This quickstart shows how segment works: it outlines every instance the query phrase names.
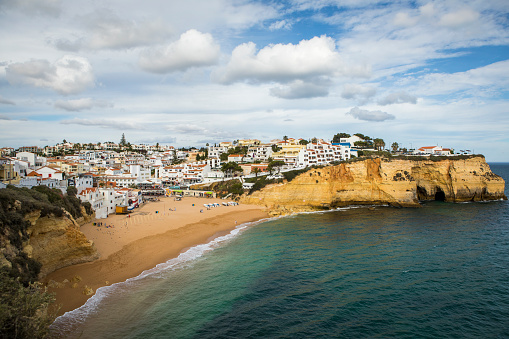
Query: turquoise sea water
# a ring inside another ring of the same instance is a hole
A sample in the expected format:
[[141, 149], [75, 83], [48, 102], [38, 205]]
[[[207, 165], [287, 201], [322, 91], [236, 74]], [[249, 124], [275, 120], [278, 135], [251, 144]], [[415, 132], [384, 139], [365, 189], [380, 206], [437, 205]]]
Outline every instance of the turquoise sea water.
[[[431, 202], [418, 209], [374, 208], [347, 208], [332, 212], [308, 214], [270, 220], [254, 225], [244, 225], [230, 235], [191, 249], [180, 257], [159, 266], [137, 278], [102, 289], [83, 307], [58, 318], [53, 327], [54, 336], [89, 338], [302, 338], [330, 337], [361, 338], [373, 337], [430, 338], [509, 338], [509, 201], [458, 204]], [[490, 164], [493, 171], [509, 182], [509, 164]]]

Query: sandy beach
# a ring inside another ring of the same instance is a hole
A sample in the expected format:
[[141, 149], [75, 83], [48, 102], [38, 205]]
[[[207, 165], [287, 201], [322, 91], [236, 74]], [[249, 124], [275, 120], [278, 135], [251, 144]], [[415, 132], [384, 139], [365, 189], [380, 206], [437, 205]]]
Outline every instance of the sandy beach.
[[[149, 202], [128, 215], [111, 215], [106, 219], [95, 220], [81, 227], [82, 232], [96, 245], [101, 257], [93, 262], [70, 266], [56, 271], [48, 275], [43, 281], [47, 283], [52, 280], [58, 283], [59, 287], [50, 287], [48, 291], [56, 293], [57, 304], [61, 306], [59, 314], [78, 308], [91, 296], [83, 293], [86, 288], [91, 288], [95, 292], [99, 287], [119, 282], [138, 275], [142, 272], [179, 255], [185, 249], [203, 243], [232, 229], [241, 224], [269, 217], [259, 206], [249, 205], [225, 206], [221, 204], [226, 200], [185, 197], [181, 202], [168, 197], [156, 202]], [[221, 206], [207, 210], [204, 204], [218, 202]]]

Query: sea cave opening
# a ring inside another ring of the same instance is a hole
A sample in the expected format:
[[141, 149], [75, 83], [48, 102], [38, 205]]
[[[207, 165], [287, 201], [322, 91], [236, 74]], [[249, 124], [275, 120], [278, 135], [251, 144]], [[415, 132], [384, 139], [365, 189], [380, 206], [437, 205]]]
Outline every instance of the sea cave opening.
[[435, 201], [445, 201], [446, 199], [444, 191], [438, 187], [436, 188], [435, 197]]

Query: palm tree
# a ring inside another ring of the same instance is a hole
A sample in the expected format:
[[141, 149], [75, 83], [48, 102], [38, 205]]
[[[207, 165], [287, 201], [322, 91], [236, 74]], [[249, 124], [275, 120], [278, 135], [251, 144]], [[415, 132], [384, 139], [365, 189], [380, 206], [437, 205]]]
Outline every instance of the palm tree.
[[253, 174], [254, 172], [256, 179], [258, 175], [261, 171], [258, 167], [257, 167], [255, 167], [252, 171]]
[[393, 151], [393, 152], [397, 152], [399, 148], [399, 144], [397, 142], [393, 142], [395, 143], [392, 143], [391, 147]]
[[380, 151], [381, 150], [385, 147], [385, 141], [384, 143], [383, 139], [379, 138], [375, 138], [373, 141], [374, 145], [375, 148]]

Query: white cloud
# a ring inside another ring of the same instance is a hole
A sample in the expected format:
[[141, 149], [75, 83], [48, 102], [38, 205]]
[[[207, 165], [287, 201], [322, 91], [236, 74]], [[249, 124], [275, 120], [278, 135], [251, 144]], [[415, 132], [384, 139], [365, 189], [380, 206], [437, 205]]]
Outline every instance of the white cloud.
[[196, 30], [191, 29], [181, 35], [180, 39], [162, 48], [155, 48], [147, 50], [141, 53], [139, 61], [140, 67], [147, 71], [157, 73], [167, 73], [177, 71], [182, 71], [194, 67], [198, 67], [209, 66], [217, 63], [220, 52], [220, 47], [215, 41], [211, 34], [207, 33], [202, 33]]
[[128, 49], [162, 42], [171, 35], [171, 29], [161, 20], [157, 19], [149, 20], [135, 20], [122, 18], [111, 10], [106, 9], [102, 9], [79, 17], [78, 22], [82, 24], [83, 31], [72, 34], [79, 37], [73, 39], [63, 38], [58, 38], [48, 39], [48, 42], [60, 50], [76, 52], [83, 49], [96, 50], [102, 50], [106, 49], [115, 50]]
[[479, 19], [479, 13], [469, 8], [467, 8], [451, 13], [446, 14], [441, 17], [439, 24], [445, 26], [453, 28], [458, 28], [466, 26], [471, 24], [475, 22]]
[[403, 103], [407, 103], [416, 104], [417, 102], [417, 97], [411, 95], [403, 91], [392, 93], [377, 102], [379, 103], [377, 104], [384, 105], [399, 104]]
[[0, 104], [13, 105], [15, 105], [15, 102], [12, 101], [4, 98], [1, 96], [0, 97]]
[[385, 112], [379, 111], [373, 111], [363, 110], [358, 107], [354, 107], [349, 112], [345, 113], [354, 117], [354, 118], [359, 120], [370, 121], [381, 122], [387, 120], [391, 120], [395, 119], [395, 116], [391, 114]]
[[436, 12], [434, 6], [432, 2], [429, 3], [420, 7], [419, 8], [420, 14], [426, 17], [432, 17]]
[[0, 115], [0, 120], [10, 120], [12, 119], [7, 116], [2, 114], [1, 114]]
[[123, 130], [129, 129], [136, 130], [143, 129], [138, 123], [132, 122], [126, 122], [122, 119], [110, 120], [112, 119], [85, 119], [75, 118], [70, 120], [64, 120], [60, 121], [60, 124], [69, 125], [77, 125], [97, 127], [108, 128]]
[[65, 95], [79, 93], [94, 85], [94, 76], [92, 71], [92, 67], [86, 58], [76, 56], [66, 55], [52, 64], [46, 60], [33, 60], [22, 63], [15, 63], [9, 64], [6, 68], [6, 77], [10, 84], [25, 84], [43, 88], [48, 88]]
[[230, 84], [241, 81], [275, 82], [284, 83], [293, 81], [298, 79], [303, 80], [321, 76], [369, 76], [369, 69], [362, 68], [347, 67], [342, 61], [332, 38], [323, 36], [301, 41], [297, 45], [291, 44], [281, 44], [269, 45], [258, 51], [255, 44], [251, 42], [239, 45], [233, 50], [231, 58], [228, 64], [213, 74], [213, 80], [223, 84]]
[[408, 13], [402, 12], [398, 12], [394, 18], [393, 23], [394, 25], [401, 26], [411, 26], [415, 25], [418, 21], [418, 18], [414, 17], [410, 17]]
[[327, 85], [308, 82], [305, 82], [301, 80], [297, 80], [284, 87], [275, 87], [270, 89], [270, 94], [273, 96], [285, 99], [297, 99], [319, 97], [326, 97], [329, 93]]
[[282, 20], [274, 22], [269, 26], [269, 30], [273, 31], [283, 29], [287, 30], [291, 29], [292, 25], [292, 24], [290, 21], [286, 20]]
[[68, 111], [74, 111], [78, 112], [84, 110], [89, 110], [95, 107], [112, 107], [112, 104], [105, 101], [99, 100], [93, 100], [90, 98], [80, 98], [82, 99], [68, 100], [66, 101], [62, 100], [56, 101], [54, 105], [56, 107]]
[[509, 60], [497, 62], [486, 66], [462, 72], [458, 72], [450, 74], [444, 73], [430, 73], [416, 78], [412, 77], [401, 80], [401, 85], [409, 87], [415, 92], [425, 95], [449, 95], [452, 93], [464, 91], [473, 91], [472, 95], [477, 97], [482, 95], [484, 91], [495, 93], [500, 93], [506, 91], [509, 84], [509, 79], [506, 75], [509, 71]]
[[87, 27], [91, 30], [91, 35], [88, 40], [87, 44], [90, 49], [120, 49], [129, 48], [146, 45], [161, 41], [169, 35], [170, 31], [161, 20], [156, 19], [138, 22], [121, 18], [112, 12], [107, 10], [97, 11], [88, 15], [83, 18]]
[[376, 88], [369, 86], [365, 86], [357, 84], [346, 84], [343, 88], [341, 95], [342, 98], [347, 99], [359, 99], [363, 102], [365, 102], [376, 94]]

